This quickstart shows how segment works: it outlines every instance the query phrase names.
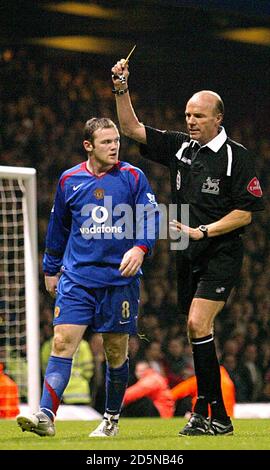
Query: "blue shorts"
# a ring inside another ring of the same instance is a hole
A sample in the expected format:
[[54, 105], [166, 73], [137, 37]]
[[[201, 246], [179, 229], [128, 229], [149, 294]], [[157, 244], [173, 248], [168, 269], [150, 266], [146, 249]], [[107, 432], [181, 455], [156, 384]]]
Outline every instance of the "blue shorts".
[[140, 280], [136, 279], [128, 285], [120, 286], [114, 286], [90, 289], [76, 284], [63, 274], [60, 278], [57, 288], [57, 295], [54, 312], [54, 325], [65, 324], [89, 325], [94, 332], [102, 333], [109, 332], [124, 333], [132, 335], [137, 334], [137, 323], [139, 299], [139, 294]]

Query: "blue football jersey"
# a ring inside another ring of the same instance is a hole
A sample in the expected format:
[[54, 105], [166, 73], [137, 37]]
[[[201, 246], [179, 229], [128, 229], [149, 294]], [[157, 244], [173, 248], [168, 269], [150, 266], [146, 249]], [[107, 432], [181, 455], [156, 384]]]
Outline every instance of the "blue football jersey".
[[64, 272], [71, 280], [88, 288], [127, 284], [140, 275], [141, 271], [134, 276], [128, 278], [121, 276], [119, 269], [120, 264], [125, 253], [134, 246], [141, 246], [147, 253], [151, 251], [158, 236], [159, 226], [159, 213], [154, 194], [144, 173], [138, 168], [124, 162], [119, 162], [110, 170], [100, 177], [91, 173], [84, 162], [64, 172], [60, 178], [53, 207], [51, 212], [46, 239], [46, 248], [43, 260], [43, 269], [46, 274], [53, 275], [60, 271]]

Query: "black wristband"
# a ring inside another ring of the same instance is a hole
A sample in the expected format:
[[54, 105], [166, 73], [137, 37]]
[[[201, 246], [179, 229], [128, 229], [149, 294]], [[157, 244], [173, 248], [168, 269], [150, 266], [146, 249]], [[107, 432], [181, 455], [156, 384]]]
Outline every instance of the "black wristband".
[[127, 93], [128, 89], [129, 88], [124, 88], [126, 89], [122, 89], [116, 90], [118, 89], [112, 89], [112, 93], [118, 96], [120, 96], [126, 93]]

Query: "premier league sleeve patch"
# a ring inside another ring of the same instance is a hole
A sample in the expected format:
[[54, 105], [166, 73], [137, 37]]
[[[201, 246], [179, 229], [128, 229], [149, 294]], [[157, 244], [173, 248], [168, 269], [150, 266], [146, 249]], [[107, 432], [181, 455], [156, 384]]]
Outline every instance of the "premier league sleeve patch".
[[258, 197], [262, 197], [262, 190], [260, 184], [260, 183], [257, 177], [255, 177], [248, 183], [247, 188], [248, 192], [252, 194], [253, 196]]

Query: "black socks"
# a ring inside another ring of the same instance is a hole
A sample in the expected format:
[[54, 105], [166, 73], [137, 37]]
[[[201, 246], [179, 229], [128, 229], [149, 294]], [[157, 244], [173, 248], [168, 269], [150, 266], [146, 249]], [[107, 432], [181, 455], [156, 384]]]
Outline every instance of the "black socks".
[[196, 338], [191, 340], [193, 352], [195, 372], [197, 381], [198, 397], [194, 410], [197, 413], [205, 417], [208, 417], [208, 404], [210, 404], [212, 417], [226, 423], [228, 419], [224, 404], [221, 390], [220, 367], [217, 359], [213, 335], [211, 334], [201, 338]]

